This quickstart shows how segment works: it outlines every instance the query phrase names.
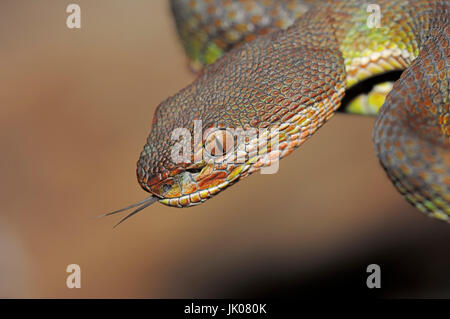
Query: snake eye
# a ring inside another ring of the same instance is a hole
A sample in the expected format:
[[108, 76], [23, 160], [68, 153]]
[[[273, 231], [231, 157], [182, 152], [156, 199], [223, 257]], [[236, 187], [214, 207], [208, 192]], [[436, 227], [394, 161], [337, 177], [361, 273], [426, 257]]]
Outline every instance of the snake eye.
[[207, 157], [219, 158], [224, 156], [228, 154], [234, 150], [234, 137], [232, 132], [227, 129], [213, 129], [207, 133], [206, 137], [206, 141], [204, 145], [205, 152]]

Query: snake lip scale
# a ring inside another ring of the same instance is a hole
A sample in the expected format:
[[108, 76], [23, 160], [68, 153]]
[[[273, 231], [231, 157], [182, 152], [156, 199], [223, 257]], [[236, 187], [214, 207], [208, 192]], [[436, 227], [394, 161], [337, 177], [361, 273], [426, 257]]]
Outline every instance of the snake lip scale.
[[[347, 90], [365, 80], [394, 71], [404, 71], [394, 84], [376, 86], [369, 95], [357, 97], [351, 107], [344, 109], [348, 113], [373, 114], [377, 116], [372, 136], [377, 156], [388, 177], [406, 200], [428, 216], [450, 222], [450, 112], [449, 99], [450, 51], [449, 0], [379, 0], [373, 13], [364, 0], [341, 1], [337, 0], [306, 1], [296, 0], [171, 0], [171, 6], [180, 38], [193, 69], [200, 70], [196, 80], [157, 107], [149, 136], [137, 164], [137, 179], [142, 188], [151, 194], [147, 199], [106, 215], [110, 215], [134, 208], [121, 222], [157, 201], [173, 207], [188, 207], [200, 204], [253, 173], [265, 168], [294, 151], [328, 121], [339, 108]], [[262, 142], [262, 135], [252, 135], [234, 144], [243, 154], [244, 161], [226, 161], [204, 160], [205, 149], [212, 143], [223, 152], [224, 144], [216, 137], [209, 139], [203, 135], [196, 139], [196, 123], [200, 121], [202, 131], [215, 128], [222, 134], [228, 129], [237, 129], [276, 132], [277, 144]], [[172, 133], [181, 127], [185, 133], [183, 141], [194, 149], [183, 161], [174, 161], [173, 152], [179, 146]], [[368, 23], [374, 16], [379, 19], [376, 28]], [[369, 101], [373, 106], [358, 105], [362, 101]]]

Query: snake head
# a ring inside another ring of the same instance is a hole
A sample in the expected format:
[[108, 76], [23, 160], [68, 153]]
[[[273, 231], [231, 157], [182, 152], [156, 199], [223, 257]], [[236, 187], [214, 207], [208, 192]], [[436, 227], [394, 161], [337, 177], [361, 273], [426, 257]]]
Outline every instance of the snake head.
[[188, 207], [202, 203], [233, 183], [240, 177], [246, 167], [245, 160], [236, 161], [236, 153], [233, 148], [238, 144], [229, 128], [217, 118], [211, 118], [211, 114], [218, 114], [217, 110], [206, 115], [207, 108], [201, 94], [195, 96], [197, 82], [194, 82], [191, 86], [160, 104], [155, 112], [151, 131], [137, 164], [137, 175], [138, 181], [142, 188], [157, 197], [160, 202], [169, 206], [178, 207]]
[[[250, 172], [255, 157], [249, 160], [245, 148], [257, 141], [257, 137], [239, 139], [234, 139], [224, 122], [220, 122], [219, 115], [215, 119], [211, 114], [220, 114], [211, 112], [206, 117], [205, 112], [211, 111], [202, 102], [202, 95], [191, 94], [196, 90], [197, 81], [190, 86], [160, 104], [155, 111], [151, 131], [137, 164], [137, 175], [138, 181], [142, 188], [152, 194], [148, 198], [124, 208], [109, 213], [101, 216], [106, 216], [119, 213], [135, 207], [135, 209], [119, 222], [116, 226], [140, 211], [157, 201], [172, 207], [188, 207], [202, 203]], [[239, 151], [244, 145], [244, 152]], [[248, 154], [254, 154], [251, 150]], [[221, 109], [216, 107], [216, 111]]]
[[[202, 203], [243, 178], [262, 169], [269, 169], [270, 173], [276, 172], [279, 159], [289, 154], [304, 142], [331, 117], [343, 96], [344, 88], [344, 66], [342, 56], [331, 54], [334, 48], [320, 47], [312, 50], [309, 45], [300, 45], [299, 41], [304, 38], [302, 32], [307, 32], [308, 37], [323, 37], [323, 30], [306, 24], [300, 28], [291, 28], [284, 34], [273, 33], [258, 37], [254, 41], [239, 46], [204, 69], [201, 75], [188, 86], [160, 104], [155, 111], [151, 130], [137, 164], [137, 179], [142, 188], [152, 194], [144, 205], [157, 201], [173, 207], [187, 207]], [[325, 46], [326, 41], [318, 41]]]
[[[191, 206], [205, 201], [232, 184], [254, 172], [272, 165], [300, 145], [331, 117], [344, 93], [344, 81], [343, 58], [339, 55], [332, 55], [332, 49], [327, 47], [311, 50], [308, 45], [300, 46], [296, 39], [303, 39], [301, 32], [309, 32], [308, 36], [323, 37], [322, 29], [304, 27], [292, 28], [285, 34], [272, 33], [262, 36], [231, 51], [206, 68], [194, 82], [159, 105], [155, 112], [151, 131], [137, 165], [137, 175], [140, 185], [159, 199], [162, 204], [178, 207]], [[177, 159], [180, 149], [189, 149], [181, 157]], [[196, 129], [196, 123], [200, 121], [199, 134]], [[184, 142], [186, 147], [180, 147]]]

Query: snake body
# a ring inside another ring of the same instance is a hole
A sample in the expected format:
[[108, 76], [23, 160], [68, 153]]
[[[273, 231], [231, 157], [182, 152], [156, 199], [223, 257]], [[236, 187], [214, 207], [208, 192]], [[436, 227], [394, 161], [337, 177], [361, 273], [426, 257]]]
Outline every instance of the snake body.
[[[379, 27], [369, 27], [368, 22], [367, 2], [358, 0], [336, 1], [214, 0], [172, 0], [172, 9], [175, 14], [178, 30], [192, 64], [197, 67], [207, 65], [194, 82], [159, 105], [155, 113], [151, 131], [137, 164], [137, 175], [140, 185], [152, 195], [152, 200], [176, 207], [186, 207], [201, 203], [249, 175], [289, 154], [317, 131], [339, 108], [346, 89], [368, 78], [394, 70], [405, 70], [388, 95], [377, 116], [373, 137], [376, 152], [382, 166], [395, 186], [410, 203], [428, 215], [448, 222], [450, 218], [450, 138], [449, 81], [450, 29], [448, 21], [450, 3], [446, 1], [378, 0], [381, 18]], [[202, 120], [202, 129], [219, 128], [268, 129], [277, 128], [279, 143], [276, 149], [268, 142], [259, 153], [253, 150], [261, 143], [261, 137], [247, 138], [238, 145], [246, 160], [238, 163], [234, 162], [195, 160], [209, 141], [204, 137], [192, 145], [194, 150], [189, 160], [175, 163], [171, 155], [176, 143], [170, 134], [177, 128], [186, 128], [193, 137], [195, 133], [194, 121]]]

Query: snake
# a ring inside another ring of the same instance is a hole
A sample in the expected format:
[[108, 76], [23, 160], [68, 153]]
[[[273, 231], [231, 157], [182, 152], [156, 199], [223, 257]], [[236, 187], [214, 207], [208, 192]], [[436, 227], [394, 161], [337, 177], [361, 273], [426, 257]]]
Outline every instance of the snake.
[[[376, 118], [372, 135], [376, 155], [382, 167], [395, 187], [406, 200], [427, 216], [450, 222], [450, 115], [449, 100], [450, 50], [449, 1], [433, 0], [378, 0], [372, 5], [363, 0], [333, 0], [311, 1], [289, 0], [171, 0], [170, 4], [178, 34], [196, 77], [193, 82], [158, 105], [153, 118], [151, 130], [138, 160], [136, 173], [139, 185], [151, 195], [142, 201], [105, 215], [110, 215], [133, 209], [119, 224], [155, 202], [181, 208], [201, 204], [250, 175], [267, 168], [291, 153], [306, 141], [338, 111], [347, 92], [364, 81], [394, 71], [402, 71], [393, 85], [384, 86], [381, 102], [373, 113]], [[244, 138], [233, 138], [238, 130]], [[258, 133], [244, 134], [249, 131]]]

